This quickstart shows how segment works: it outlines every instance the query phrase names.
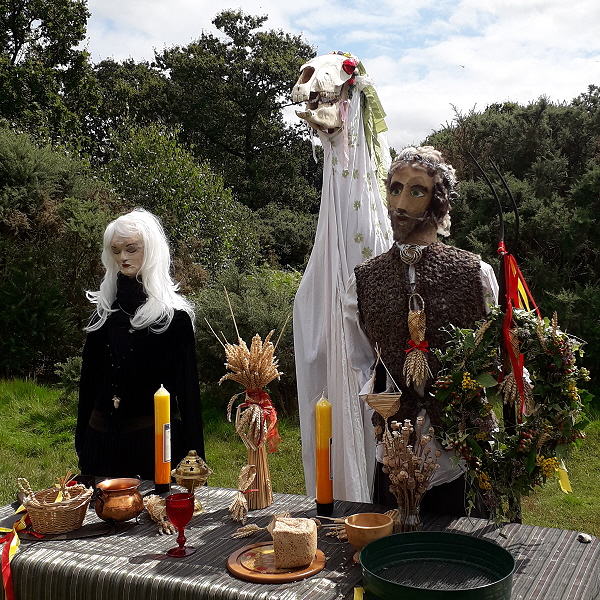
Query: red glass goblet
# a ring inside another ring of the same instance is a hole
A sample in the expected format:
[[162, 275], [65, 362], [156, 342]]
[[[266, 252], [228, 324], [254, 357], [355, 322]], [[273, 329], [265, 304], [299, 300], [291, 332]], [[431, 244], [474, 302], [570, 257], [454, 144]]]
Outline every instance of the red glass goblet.
[[185, 546], [186, 539], [184, 535], [184, 529], [191, 519], [194, 509], [194, 495], [190, 493], [177, 493], [171, 495], [166, 498], [166, 510], [168, 518], [178, 530], [178, 537], [177, 539], [178, 547], [168, 550], [167, 554], [172, 557], [183, 557], [191, 555], [196, 551], [193, 547]]

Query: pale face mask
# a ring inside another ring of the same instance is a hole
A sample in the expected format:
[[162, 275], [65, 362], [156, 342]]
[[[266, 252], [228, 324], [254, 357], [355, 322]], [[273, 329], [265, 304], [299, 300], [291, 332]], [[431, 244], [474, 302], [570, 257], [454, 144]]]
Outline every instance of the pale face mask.
[[114, 234], [111, 240], [110, 245], [113, 257], [118, 266], [120, 272], [124, 275], [130, 278], [134, 278], [140, 272], [144, 257], [144, 252], [143, 241], [141, 235], [137, 234], [125, 237], [118, 234]]

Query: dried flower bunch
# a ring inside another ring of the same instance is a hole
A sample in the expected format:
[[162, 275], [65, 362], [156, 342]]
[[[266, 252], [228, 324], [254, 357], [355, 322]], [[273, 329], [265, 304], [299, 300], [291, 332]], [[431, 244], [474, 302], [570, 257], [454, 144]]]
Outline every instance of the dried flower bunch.
[[420, 521], [416, 512], [434, 474], [439, 467], [437, 460], [441, 455], [441, 451], [434, 446], [434, 431], [431, 426], [426, 434], [422, 432], [424, 420], [420, 415], [417, 419], [416, 430], [416, 443], [414, 447], [408, 443], [414, 431], [411, 421], [406, 419], [402, 426], [396, 421], [392, 421], [391, 426], [386, 428], [383, 437], [383, 441], [385, 449], [383, 472], [389, 475], [391, 483], [390, 491], [396, 497], [400, 511], [398, 523], [400, 531], [420, 530]]
[[[583, 430], [587, 423], [583, 405], [590, 400], [590, 394], [578, 387], [579, 382], [589, 380], [588, 370], [576, 365], [576, 356], [582, 356], [583, 343], [559, 329], [555, 314], [552, 320], [539, 318], [536, 313], [518, 309], [513, 312], [514, 327], [509, 333], [510, 344], [522, 355], [526, 371], [523, 380], [524, 397], [522, 402], [509, 361], [502, 365], [499, 351], [503, 314], [497, 306], [475, 330], [450, 328], [451, 339], [445, 351], [435, 350], [444, 367], [435, 383], [436, 397], [444, 407], [443, 416], [446, 426], [441, 442], [447, 449], [456, 451], [466, 460], [467, 474], [471, 482], [477, 481], [493, 521], [498, 525], [518, 517], [519, 499], [557, 474], [564, 490], [569, 490], [568, 478], [560, 466], [569, 449], [584, 437]], [[517, 423], [504, 425], [502, 416], [504, 405], [516, 407]]]

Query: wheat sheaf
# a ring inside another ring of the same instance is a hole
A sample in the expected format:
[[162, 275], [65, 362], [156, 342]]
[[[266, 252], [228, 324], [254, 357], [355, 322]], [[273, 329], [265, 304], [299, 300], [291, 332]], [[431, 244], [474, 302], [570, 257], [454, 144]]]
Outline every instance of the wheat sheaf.
[[219, 384], [229, 379], [239, 383], [249, 390], [256, 390], [261, 389], [275, 379], [279, 379], [283, 373], [278, 371], [278, 361], [274, 355], [275, 347], [270, 340], [275, 330], [271, 330], [263, 342], [259, 334], [254, 335], [249, 350], [245, 341], [238, 337], [238, 344], [227, 343], [224, 347], [227, 362], [225, 366], [228, 371], [220, 380]]

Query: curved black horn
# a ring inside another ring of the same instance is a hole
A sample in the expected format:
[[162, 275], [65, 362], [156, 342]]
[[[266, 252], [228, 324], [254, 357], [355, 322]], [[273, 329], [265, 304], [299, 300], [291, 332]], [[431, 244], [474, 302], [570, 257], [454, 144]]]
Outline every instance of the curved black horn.
[[513, 244], [516, 252], [520, 234], [520, 220], [518, 208], [517, 204], [513, 195], [505, 179], [498, 168], [494, 162], [490, 159], [489, 161], [491, 165], [496, 172], [500, 179], [504, 188], [510, 199], [514, 214], [515, 214], [515, 236]]
[[504, 241], [504, 222], [503, 209], [500, 200], [496, 191], [494, 187], [489, 178], [479, 163], [470, 151], [468, 151], [468, 154], [480, 171], [489, 187], [492, 192], [495, 199], [498, 207], [499, 221], [499, 241]]

